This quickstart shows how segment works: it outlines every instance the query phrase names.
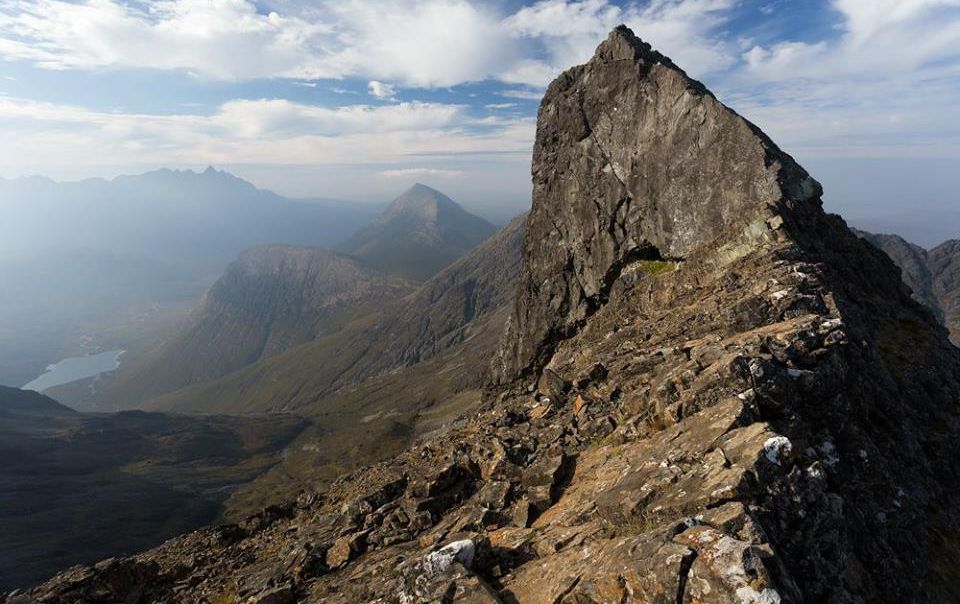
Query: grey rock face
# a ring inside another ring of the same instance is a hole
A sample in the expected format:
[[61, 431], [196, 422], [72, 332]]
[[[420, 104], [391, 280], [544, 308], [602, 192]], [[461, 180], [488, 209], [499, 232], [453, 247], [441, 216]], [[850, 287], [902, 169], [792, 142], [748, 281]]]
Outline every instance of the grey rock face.
[[520, 282], [508, 350], [504, 350], [501, 371], [506, 377], [543, 363], [536, 356], [546, 342], [565, 337], [606, 301], [610, 286], [627, 264], [638, 259], [683, 259], [723, 235], [758, 218], [774, 216], [779, 205], [788, 200], [819, 206], [820, 185], [754, 126], [730, 110], [666, 58], [621, 25], [602, 43], [589, 63], [568, 70], [551, 84], [540, 107], [533, 159], [533, 203], [525, 245], [526, 269]]
[[944, 316], [944, 321], [951, 333], [951, 340], [960, 347], [960, 240], [950, 240], [929, 251], [929, 259], [931, 270], [935, 276], [933, 286], [933, 290]]

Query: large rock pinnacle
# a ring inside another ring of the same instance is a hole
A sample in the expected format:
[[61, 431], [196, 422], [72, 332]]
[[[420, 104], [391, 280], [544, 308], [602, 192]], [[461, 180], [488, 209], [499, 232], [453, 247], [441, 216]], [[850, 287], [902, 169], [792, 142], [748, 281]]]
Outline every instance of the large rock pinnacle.
[[507, 378], [543, 363], [551, 341], [566, 336], [601, 304], [624, 265], [635, 259], [682, 259], [759, 219], [773, 216], [788, 201], [819, 205], [820, 185], [753, 125], [719, 102], [711, 93], [625, 27], [619, 25], [599, 47], [589, 63], [569, 69], [550, 85], [540, 107], [532, 166], [533, 202], [525, 244], [526, 269], [521, 280], [515, 316], [502, 370]]

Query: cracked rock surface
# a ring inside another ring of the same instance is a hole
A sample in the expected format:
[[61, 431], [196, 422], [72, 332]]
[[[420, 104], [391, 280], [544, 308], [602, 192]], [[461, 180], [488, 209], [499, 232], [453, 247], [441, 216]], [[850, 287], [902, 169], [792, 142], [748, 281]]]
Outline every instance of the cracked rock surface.
[[957, 521], [960, 354], [931, 314], [913, 300], [889, 259], [821, 210], [819, 187], [788, 155], [622, 26], [613, 32], [589, 63], [564, 73], [551, 85], [541, 106], [534, 162], [534, 193], [515, 312], [498, 357], [499, 383], [489, 389], [483, 411], [430, 436], [396, 458], [340, 479], [330, 487], [232, 525], [198, 531], [136, 556], [68, 571], [7, 602], [350, 602], [616, 603], [957, 602], [960, 532]]

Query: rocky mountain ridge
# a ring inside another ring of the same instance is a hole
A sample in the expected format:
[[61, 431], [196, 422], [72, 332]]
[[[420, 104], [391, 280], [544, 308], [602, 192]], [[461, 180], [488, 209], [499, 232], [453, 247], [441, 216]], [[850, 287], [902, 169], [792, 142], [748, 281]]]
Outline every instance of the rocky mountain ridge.
[[887, 234], [873, 234], [857, 230], [857, 234], [865, 238], [883, 251], [900, 267], [904, 280], [913, 292], [913, 297], [930, 308], [941, 322], [946, 325], [951, 334], [951, 340], [960, 347], [960, 240], [949, 240], [928, 250], [907, 241], [897, 235]]
[[[453, 333], [487, 311], [490, 295], [502, 306], [520, 257], [497, 257], [498, 266], [488, 262], [473, 266], [450, 267], [443, 283], [428, 282], [421, 287], [420, 299], [403, 300], [421, 284], [391, 273], [414, 273], [397, 268], [409, 261], [417, 265], [416, 278], [428, 278], [470, 251], [488, 235], [488, 223], [472, 215], [437, 190], [417, 184], [393, 202], [370, 226], [344, 246], [356, 255], [315, 247], [280, 245], [261, 246], [243, 252], [209, 290], [177, 334], [145, 354], [134, 354], [116, 375], [90, 386], [70, 385], [53, 393], [78, 408], [112, 409], [145, 406], [165, 410], [172, 407], [153, 404], [152, 400], [193, 386], [222, 393], [217, 398], [237, 394], [219, 381], [251, 366], [310, 342], [317, 351], [330, 351], [327, 359], [313, 358], [311, 350], [293, 352], [291, 356], [304, 354], [302, 363], [285, 356], [275, 366], [311, 364], [324, 366], [315, 378], [329, 377], [329, 383], [307, 392], [328, 393], [345, 383], [334, 375], [355, 365], [364, 375], [350, 375], [352, 381], [423, 359], [469, 334]], [[502, 237], [473, 257], [478, 258], [506, 243]], [[240, 402], [219, 411], [251, 410]], [[296, 376], [271, 377], [282, 384], [296, 381]], [[444, 301], [456, 298], [453, 309]], [[440, 312], [451, 314], [438, 322]]]
[[[506, 307], [521, 263], [520, 248], [525, 220], [521, 216], [405, 297], [382, 300], [382, 307], [315, 341], [259, 362], [217, 380], [149, 401], [147, 407], [156, 410], [219, 412], [286, 410], [307, 411], [338, 390], [430, 359], [460, 344], [474, 340], [480, 354], [492, 355], [506, 314]], [[478, 367], [466, 367], [458, 372], [465, 374], [458, 380], [464, 387], [477, 388], [483, 383], [485, 363]]]
[[888, 257], [850, 232], [840, 218], [822, 212], [819, 185], [773, 142], [622, 25], [612, 32], [587, 64], [569, 69], [550, 85], [540, 108], [533, 165], [534, 199], [524, 239], [524, 259], [513, 314], [495, 363], [499, 383], [489, 389], [479, 412], [424, 438], [402, 454], [238, 523], [191, 533], [139, 555], [72, 569], [6, 602], [245, 602], [251, 604], [306, 602], [640, 602], [729, 603], [957, 601], [958, 525], [960, 354], [931, 314], [913, 300]]

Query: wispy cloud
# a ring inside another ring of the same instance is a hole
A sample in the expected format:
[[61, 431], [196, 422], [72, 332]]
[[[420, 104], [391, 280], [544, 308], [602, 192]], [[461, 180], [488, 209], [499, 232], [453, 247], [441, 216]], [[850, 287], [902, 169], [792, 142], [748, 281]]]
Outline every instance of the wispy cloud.
[[15, 149], [9, 145], [0, 147], [0, 166], [28, 171], [36, 166], [101, 165], [147, 164], [151, 165], [216, 164], [305, 164], [322, 165], [363, 162], [370, 164], [397, 164], [414, 156], [454, 157], [469, 153], [496, 156], [527, 154], [533, 137], [533, 121], [527, 118], [506, 119], [479, 129], [461, 106], [430, 103], [398, 103], [380, 106], [355, 105], [330, 109], [275, 99], [257, 100], [237, 100], [224, 103], [211, 114], [153, 114], [92, 111], [85, 108], [0, 96], [0, 138], [19, 141]]
[[518, 63], [506, 72], [503, 80], [543, 85], [568, 66], [585, 62], [592, 54], [597, 43], [617, 24], [626, 23], [644, 38], [695, 74], [702, 74], [729, 67], [737, 59], [716, 32], [724, 22], [737, 0], [659, 0], [646, 3], [627, 3], [621, 6], [602, 0], [585, 0], [577, 2], [562, 0], [542, 0], [530, 6], [522, 8], [503, 22], [512, 36], [540, 41], [546, 51], [543, 59], [528, 59]]
[[395, 87], [389, 84], [379, 81], [373, 80], [368, 83], [368, 92], [373, 96], [383, 99], [391, 99], [395, 94]]
[[499, 14], [483, 3], [464, 0], [322, 0], [304, 7], [284, 2], [285, 11], [261, 12], [252, 0], [163, 0], [147, 4], [105, 0], [6, 0], [0, 3], [0, 58], [28, 62], [47, 69], [86, 69], [104, 67], [128, 67], [183, 71], [217, 79], [286, 78], [305, 80], [351, 77], [415, 87], [442, 87], [490, 79], [542, 86], [566, 66], [586, 60], [596, 44], [617, 22], [627, 22], [697, 72], [726, 66], [730, 54], [708, 35], [735, 0], [658, 0], [646, 4], [629, 3], [622, 8], [605, 0], [544, 0], [511, 14]]
[[390, 179], [411, 179], [424, 178], [422, 179], [434, 178], [447, 179], [463, 177], [466, 173], [460, 170], [455, 170], [428, 168], [403, 168], [399, 169], [384, 170], [378, 173], [378, 176]]
[[[534, 133], [533, 103], [541, 98], [547, 82], [566, 67], [586, 61], [611, 28], [621, 21], [716, 91], [720, 98], [770, 133], [786, 149], [804, 157], [925, 154], [960, 157], [960, 132], [950, 121], [960, 100], [960, 0], [829, 0], [813, 8], [830, 25], [818, 30], [777, 22], [794, 4], [772, 0], [753, 5], [732, 0], [543, 0], [508, 10], [509, 4], [462, 0], [335, 0], [264, 2], [249, 0], [163, 0], [152, 2], [117, 0], [0, 0], [0, 60], [51, 70], [163, 70], [196, 82], [257, 80], [257, 95], [268, 97], [272, 79], [317, 89], [318, 100], [338, 93], [343, 102], [370, 101], [342, 106], [317, 106], [278, 97], [205, 102], [203, 112], [162, 115], [132, 110], [115, 112], [6, 96], [0, 99], [0, 137], [18, 143], [0, 147], [0, 167], [54, 162], [145, 163], [305, 163], [370, 162], [377, 167], [405, 165], [406, 158], [494, 154], [528, 156]], [[468, 106], [436, 102], [395, 102], [397, 89], [421, 98], [448, 99], [481, 93]], [[751, 6], [756, 19], [764, 19], [764, 35], [753, 36], [737, 19]]]
[[832, 37], [813, 41], [782, 40], [769, 46], [754, 45], [742, 55], [743, 67], [729, 75], [720, 92], [738, 109], [783, 143], [810, 156], [960, 155], [960, 133], [954, 128], [944, 128], [946, 116], [953, 115], [960, 96], [960, 0], [877, 0], [870, 2], [835, 0], [832, 5], [842, 19], [839, 31]]
[[499, 92], [498, 96], [509, 98], [514, 98], [524, 100], [534, 100], [539, 101], [543, 96], [543, 90], [520, 88], [509, 89]]

